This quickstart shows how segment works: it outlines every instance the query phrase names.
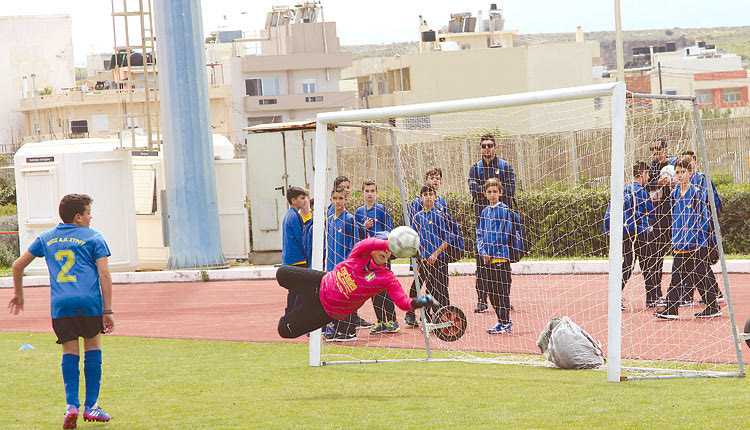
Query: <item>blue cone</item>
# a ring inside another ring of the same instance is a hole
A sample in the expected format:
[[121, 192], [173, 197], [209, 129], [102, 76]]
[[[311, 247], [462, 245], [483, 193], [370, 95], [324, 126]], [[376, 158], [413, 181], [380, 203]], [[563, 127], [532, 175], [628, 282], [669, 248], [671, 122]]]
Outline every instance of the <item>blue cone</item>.
[[19, 349], [19, 351], [28, 350], [32, 350], [37, 349], [30, 344], [28, 343], [25, 344], [23, 344]]

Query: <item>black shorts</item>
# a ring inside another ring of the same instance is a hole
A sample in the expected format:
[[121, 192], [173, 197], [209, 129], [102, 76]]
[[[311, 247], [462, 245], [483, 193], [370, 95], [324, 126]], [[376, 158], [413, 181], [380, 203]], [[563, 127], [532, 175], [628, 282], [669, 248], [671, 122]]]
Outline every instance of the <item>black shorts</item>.
[[71, 317], [64, 317], [57, 319], [52, 319], [52, 324], [54, 331], [58, 338], [56, 343], [61, 344], [69, 341], [76, 340], [80, 337], [87, 338], [92, 338], [101, 333], [104, 333], [103, 318], [101, 315], [97, 316], [84, 316], [80, 315]]

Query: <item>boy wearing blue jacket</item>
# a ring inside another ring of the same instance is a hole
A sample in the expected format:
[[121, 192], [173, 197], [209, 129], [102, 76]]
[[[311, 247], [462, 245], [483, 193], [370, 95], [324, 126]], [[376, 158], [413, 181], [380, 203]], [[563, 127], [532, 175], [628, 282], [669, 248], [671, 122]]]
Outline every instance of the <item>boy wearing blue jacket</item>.
[[482, 211], [477, 232], [476, 244], [477, 248], [477, 254], [482, 260], [483, 264], [477, 266], [477, 277], [482, 288], [486, 292], [498, 318], [497, 324], [486, 331], [490, 334], [507, 334], [512, 332], [512, 322], [509, 315], [510, 303], [511, 270], [508, 244], [513, 233], [513, 225], [512, 214], [507, 205], [499, 201], [503, 191], [499, 179], [491, 178], [485, 182], [484, 193], [489, 203]]
[[[383, 205], [377, 202], [377, 195], [378, 191], [376, 182], [371, 179], [367, 179], [363, 182], [362, 191], [365, 204], [356, 209], [354, 216], [364, 240], [382, 232], [388, 233], [393, 229], [393, 224], [388, 209]], [[382, 292], [371, 298], [377, 321], [371, 332], [373, 334], [394, 333], [400, 330], [396, 319], [395, 304], [386, 292]], [[387, 265], [390, 269], [390, 260]]]
[[690, 156], [684, 156], [675, 165], [677, 185], [671, 195], [672, 203], [672, 244], [675, 255], [674, 264], [676, 268], [675, 276], [678, 282], [667, 292], [666, 307], [655, 312], [656, 317], [662, 319], [678, 319], [679, 302], [684, 293], [684, 285], [693, 285], [706, 301], [707, 305], [704, 310], [695, 314], [697, 318], [720, 317], [722, 313], [716, 301], [716, 292], [712, 290], [708, 281], [708, 250], [709, 216], [704, 193], [700, 188], [690, 183], [690, 178], [693, 174], [692, 160]]
[[[287, 191], [286, 195], [287, 201], [290, 207], [285, 216], [282, 222], [282, 265], [290, 265], [307, 268], [310, 262], [307, 258], [307, 254], [304, 244], [304, 235], [303, 230], [304, 222], [299, 212], [304, 208], [308, 208], [309, 197], [306, 191], [300, 187], [292, 186]], [[294, 307], [298, 296], [289, 290], [287, 297], [287, 302], [285, 314], [288, 314]]]
[[[430, 183], [425, 183], [420, 190], [420, 198], [423, 204], [423, 209], [415, 214], [412, 227], [416, 230], [420, 238], [420, 255], [417, 259], [417, 266], [421, 285], [424, 285], [427, 293], [432, 295], [441, 306], [446, 306], [450, 305], [448, 289], [449, 279], [447, 262], [445, 252], [449, 245], [450, 235], [450, 227], [447, 223], [442, 211], [436, 207], [435, 202], [437, 197], [434, 186]], [[410, 327], [417, 327], [414, 311], [408, 311], [405, 316], [405, 324]], [[410, 297], [416, 297], [416, 287], [414, 284], [410, 292]]]

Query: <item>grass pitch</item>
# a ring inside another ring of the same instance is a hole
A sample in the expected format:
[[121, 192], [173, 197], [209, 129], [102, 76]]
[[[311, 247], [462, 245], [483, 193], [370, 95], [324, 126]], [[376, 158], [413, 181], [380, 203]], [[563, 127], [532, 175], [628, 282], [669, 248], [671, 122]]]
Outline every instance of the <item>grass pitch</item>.
[[[277, 429], [298, 428], [321, 429], [431, 429], [454, 428], [572, 429], [591, 428], [626, 429], [715, 429], [750, 428], [750, 412], [746, 406], [750, 397], [750, 381], [746, 378], [654, 380], [608, 383], [603, 371], [566, 371], [557, 369], [507, 365], [431, 362], [334, 365], [315, 368], [307, 367], [307, 346], [279, 343], [253, 343], [133, 338], [108, 336], [104, 338], [104, 366], [100, 405], [114, 417], [110, 423], [87, 423], [79, 419], [79, 429]], [[51, 334], [0, 333], [0, 406], [0, 429], [52, 429], [61, 427], [64, 405], [60, 366], [61, 350]], [[18, 351], [23, 343], [30, 343], [36, 350]]]

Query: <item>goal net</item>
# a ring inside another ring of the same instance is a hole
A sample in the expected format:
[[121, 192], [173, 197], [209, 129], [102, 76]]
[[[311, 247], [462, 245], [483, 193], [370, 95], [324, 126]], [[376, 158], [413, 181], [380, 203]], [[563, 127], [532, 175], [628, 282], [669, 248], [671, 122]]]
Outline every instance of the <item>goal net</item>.
[[[690, 306], [678, 307], [679, 319], [655, 318], [651, 291], [648, 298], [640, 261], [621, 292], [622, 264], [629, 234], [623, 232], [623, 216], [611, 216], [609, 234], [604, 229], [605, 213], [620, 214], [629, 209], [625, 186], [633, 181], [632, 166], [638, 161], [652, 162], [651, 143], [665, 138], [667, 159], [692, 150], [697, 156], [697, 170], [707, 171], [706, 153], [691, 99], [627, 94], [623, 84], [614, 83], [529, 93], [384, 108], [318, 114], [315, 148], [314, 219], [325, 219], [334, 177], [345, 176], [352, 186], [346, 209], [353, 214], [363, 204], [362, 185], [367, 178], [377, 182], [378, 202], [386, 207], [395, 226], [412, 224], [415, 216], [405, 209], [416, 200], [429, 171], [439, 197], [434, 209], [448, 212], [460, 231], [465, 249], [463, 258], [448, 265], [448, 301], [462, 312], [466, 330], [416, 314], [418, 327], [406, 326], [404, 311], [396, 308], [397, 332], [392, 324], [384, 333], [368, 328], [358, 329], [355, 342], [327, 342], [318, 330], [310, 336], [310, 364], [420, 360], [449, 360], [554, 365], [539, 347], [542, 333], [551, 321], [566, 317], [585, 331], [606, 358], [607, 377], [611, 382], [629, 378], [744, 374], [726, 271], [715, 265], [718, 289], [722, 292], [721, 316], [698, 319], [693, 314], [704, 309], [700, 295], [684, 284], [682, 289], [696, 295]], [[494, 304], [483, 297], [486, 282], [477, 282], [477, 216], [488, 203], [481, 188], [470, 190], [470, 171], [480, 169], [479, 184], [489, 177], [499, 177], [506, 195], [500, 198], [518, 214], [528, 253], [512, 266], [508, 309], [501, 299]], [[323, 268], [327, 242], [325, 223], [314, 222], [313, 268]], [[399, 259], [391, 263], [406, 292], [414, 282], [414, 260]], [[665, 297], [670, 287], [674, 258], [670, 248], [664, 259], [660, 297]], [[387, 324], [370, 300], [358, 312], [365, 321]], [[552, 355], [573, 357], [577, 347], [557, 339]], [[439, 287], [440, 277], [417, 283], [420, 295]], [[513, 322], [508, 333], [489, 333], [501, 323]], [[696, 283], [693, 275], [681, 283]], [[327, 152], [335, 141], [336, 154]], [[439, 169], [439, 181], [435, 182], [435, 169]]]

